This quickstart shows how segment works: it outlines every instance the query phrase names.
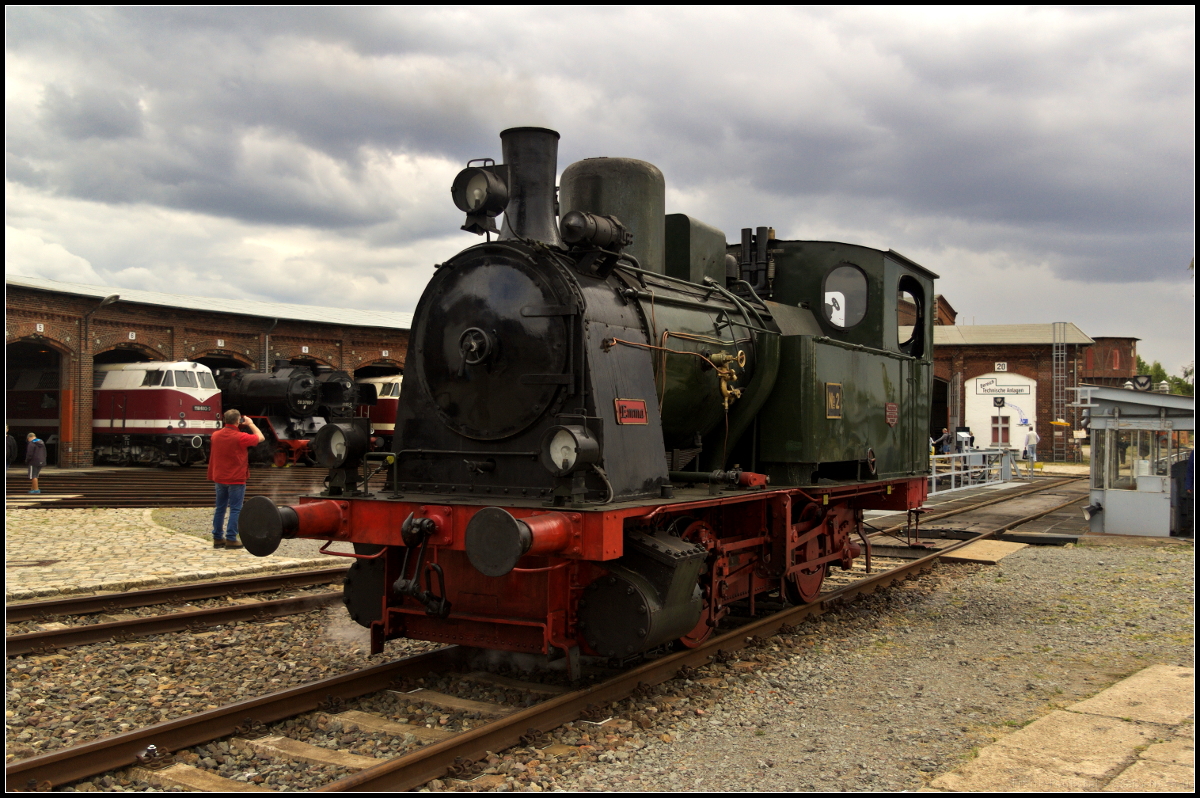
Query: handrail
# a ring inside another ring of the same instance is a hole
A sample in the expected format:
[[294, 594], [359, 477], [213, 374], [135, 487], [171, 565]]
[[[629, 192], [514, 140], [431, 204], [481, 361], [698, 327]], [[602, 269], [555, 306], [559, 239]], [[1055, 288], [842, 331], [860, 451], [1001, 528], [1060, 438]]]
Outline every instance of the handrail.
[[932, 456], [929, 480], [929, 495], [1008, 482], [1020, 472], [1014, 458], [1014, 452], [1007, 450], [985, 450]]

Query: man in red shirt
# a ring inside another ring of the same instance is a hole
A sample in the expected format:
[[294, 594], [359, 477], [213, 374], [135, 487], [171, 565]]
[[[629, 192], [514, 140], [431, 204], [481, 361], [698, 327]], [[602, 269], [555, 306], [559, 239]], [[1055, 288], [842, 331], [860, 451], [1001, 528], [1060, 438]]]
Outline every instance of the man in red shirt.
[[[215, 483], [216, 503], [212, 531], [215, 549], [239, 549], [244, 548], [237, 538], [238, 520], [243, 504], [248, 474], [248, 449], [263, 441], [265, 437], [251, 419], [242, 417], [238, 410], [230, 409], [224, 413], [225, 426], [212, 435], [207, 477]], [[228, 520], [223, 540], [221, 530], [228, 508]], [[249, 432], [241, 431], [240, 426], [244, 426]]]

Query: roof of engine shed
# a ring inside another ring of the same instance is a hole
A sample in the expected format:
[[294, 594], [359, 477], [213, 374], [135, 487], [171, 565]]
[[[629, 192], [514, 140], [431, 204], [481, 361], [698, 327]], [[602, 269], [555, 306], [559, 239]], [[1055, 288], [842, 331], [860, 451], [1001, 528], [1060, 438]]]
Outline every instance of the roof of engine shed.
[[257, 301], [230, 297], [203, 297], [107, 286], [99, 286], [57, 281], [43, 278], [16, 276], [6, 276], [6, 285], [51, 292], [63, 293], [100, 299], [116, 294], [120, 295], [120, 301], [184, 309], [252, 316], [270, 319], [284, 319], [328, 324], [410, 330], [414, 314], [406, 312], [392, 312]]
[[[934, 346], [1009, 345], [1050, 345], [1054, 343], [1054, 323], [1039, 324], [979, 325], [934, 325]], [[1095, 343], [1093, 339], [1086, 335], [1073, 323], [1066, 322], [1066, 345], [1089, 345]]]

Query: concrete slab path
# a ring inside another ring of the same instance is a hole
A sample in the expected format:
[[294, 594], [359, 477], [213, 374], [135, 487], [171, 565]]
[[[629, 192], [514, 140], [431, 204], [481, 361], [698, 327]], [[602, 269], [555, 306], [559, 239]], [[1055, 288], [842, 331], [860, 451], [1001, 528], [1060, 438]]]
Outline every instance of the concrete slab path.
[[927, 791], [984, 792], [1114, 791], [1119, 792], [1194, 792], [1194, 669], [1157, 664], [1133, 675], [1093, 697], [1047, 715], [984, 748], [974, 760], [932, 781]]

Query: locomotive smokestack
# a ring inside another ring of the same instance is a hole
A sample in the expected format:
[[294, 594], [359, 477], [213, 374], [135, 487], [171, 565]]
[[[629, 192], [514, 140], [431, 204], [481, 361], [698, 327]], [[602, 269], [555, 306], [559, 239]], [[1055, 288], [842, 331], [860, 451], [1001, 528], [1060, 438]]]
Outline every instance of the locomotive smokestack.
[[501, 133], [503, 160], [509, 171], [509, 201], [505, 211], [501, 239], [512, 239], [518, 236], [558, 247], [563, 246], [557, 222], [556, 180], [558, 133], [548, 129], [531, 127], [510, 128]]

